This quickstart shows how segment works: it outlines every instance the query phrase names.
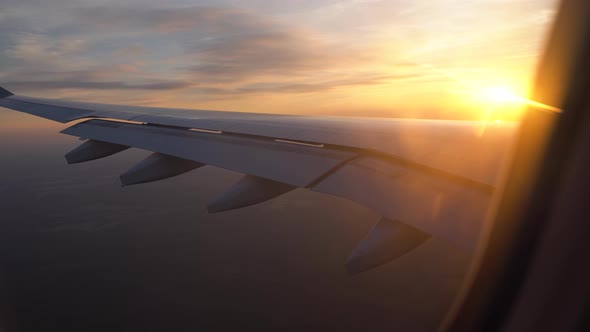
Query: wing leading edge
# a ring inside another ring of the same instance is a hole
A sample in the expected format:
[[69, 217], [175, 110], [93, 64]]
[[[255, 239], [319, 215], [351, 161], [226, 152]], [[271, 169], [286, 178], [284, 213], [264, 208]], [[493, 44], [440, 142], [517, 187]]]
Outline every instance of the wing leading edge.
[[81, 161], [99, 158], [133, 147], [153, 151], [152, 155], [122, 175], [122, 183], [128, 185], [168, 178], [209, 164], [243, 173], [245, 177], [226, 192], [209, 204], [209, 212], [216, 212], [256, 204], [273, 198], [297, 188], [305, 188], [332, 195], [344, 197], [366, 206], [384, 216], [353, 253], [346, 266], [351, 273], [360, 272], [389, 261], [418, 246], [432, 235], [471, 252], [476, 247], [482, 226], [513, 131], [514, 125], [494, 124], [482, 130], [482, 123], [463, 121], [351, 118], [282, 115], [142, 107], [74, 102], [17, 96], [0, 87], [0, 106], [64, 123], [83, 119], [61, 132], [88, 140], [66, 156]]

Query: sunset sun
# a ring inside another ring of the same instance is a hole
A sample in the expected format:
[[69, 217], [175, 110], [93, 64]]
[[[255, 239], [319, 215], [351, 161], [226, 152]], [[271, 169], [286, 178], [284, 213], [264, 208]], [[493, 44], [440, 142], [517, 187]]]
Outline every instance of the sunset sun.
[[488, 101], [497, 104], [515, 103], [514, 104], [520, 103], [524, 103], [525, 98], [521, 97], [510, 88], [505, 86], [496, 86], [494, 87], [486, 88], [481, 91], [481, 93]]

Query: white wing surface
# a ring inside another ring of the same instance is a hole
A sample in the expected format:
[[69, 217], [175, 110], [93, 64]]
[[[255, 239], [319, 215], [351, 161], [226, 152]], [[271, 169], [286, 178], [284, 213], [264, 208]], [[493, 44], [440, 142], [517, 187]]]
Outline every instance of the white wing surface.
[[82, 162], [107, 156], [131, 147], [152, 151], [152, 155], [121, 175], [122, 185], [130, 185], [164, 179], [208, 164], [243, 173], [244, 177], [224, 194], [212, 200], [208, 206], [209, 212], [218, 212], [247, 206], [271, 199], [296, 188], [303, 188], [347, 198], [377, 211], [383, 217], [348, 259], [347, 268], [352, 274], [383, 264], [418, 246], [431, 236], [441, 238], [460, 248], [471, 250], [475, 248], [492, 195], [516, 125], [463, 121], [307, 116], [246, 113], [99, 104], [17, 96], [0, 87], [0, 106], [64, 123], [81, 120], [61, 132], [86, 139], [82, 145], [65, 155], [69, 163]]

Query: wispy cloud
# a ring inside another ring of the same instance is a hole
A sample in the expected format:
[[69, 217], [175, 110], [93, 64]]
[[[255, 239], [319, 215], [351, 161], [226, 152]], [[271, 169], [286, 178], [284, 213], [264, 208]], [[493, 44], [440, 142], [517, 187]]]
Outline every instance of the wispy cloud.
[[[15, 41], [4, 53], [10, 60], [11, 68], [1, 77], [10, 86], [26, 89], [162, 89], [166, 90], [183, 89], [196, 86], [210, 97], [214, 94], [226, 95], [264, 92], [293, 93], [319, 91], [339, 86], [375, 82], [374, 78], [367, 80], [365, 71], [356, 77], [353, 71], [349, 71], [347, 81], [332, 78], [330, 73], [357, 66], [375, 56], [364, 50], [324, 40], [304, 29], [283, 24], [276, 21], [247, 11], [228, 8], [195, 7], [191, 8], [143, 8], [114, 6], [110, 7], [85, 7], [72, 9], [72, 19], [52, 27], [48, 33], [25, 32], [9, 36]], [[135, 34], [133, 43], [125, 44], [129, 34]], [[102, 34], [123, 31], [114, 37]], [[166, 80], [165, 76], [181, 77], [173, 81]], [[167, 66], [159, 64], [160, 59], [171, 64]], [[230, 83], [230, 86], [218, 87], [219, 83]], [[110, 58], [100, 59], [101, 54], [108, 54]], [[170, 63], [169, 58], [175, 58], [176, 62]], [[144, 82], [150, 79], [155, 82]]]
[[70, 80], [68, 81], [27, 81], [7, 82], [8, 85], [18, 88], [27, 89], [87, 89], [110, 90], [173, 90], [190, 86], [190, 84], [185, 82], [170, 81], [154, 82], [139, 84], [130, 84], [122, 82], [96, 81], [76, 81]]
[[[421, 107], [425, 102], [421, 96], [449, 93], [449, 78], [423, 66], [444, 67], [446, 72], [481, 80], [499, 74], [516, 75], [524, 63], [531, 63], [538, 52], [539, 34], [533, 36], [533, 30], [546, 25], [552, 14], [552, 0], [510, 2], [506, 0], [488, 0], [460, 5], [454, 1], [419, 2], [408, 0], [337, 1], [333, 0], [282, 2], [220, 0], [215, 2], [204, 0], [195, 5], [187, 5], [186, 1], [126, 0], [121, 1], [59, 0], [48, 2], [33, 0], [6, 0], [0, 6], [0, 82], [22, 94], [43, 94], [50, 89], [52, 96], [79, 96], [86, 99], [117, 101], [129, 101], [130, 96], [117, 92], [134, 90], [133, 100], [157, 100], [178, 103], [217, 102], [230, 99], [243, 104], [258, 105], [254, 98], [263, 95], [290, 106], [300, 103], [302, 94], [311, 106], [321, 108], [322, 99], [332, 107], [341, 107], [337, 100], [356, 103], [393, 103], [395, 107]], [[352, 100], [351, 93], [372, 98]], [[443, 103], [432, 97], [431, 104]]]

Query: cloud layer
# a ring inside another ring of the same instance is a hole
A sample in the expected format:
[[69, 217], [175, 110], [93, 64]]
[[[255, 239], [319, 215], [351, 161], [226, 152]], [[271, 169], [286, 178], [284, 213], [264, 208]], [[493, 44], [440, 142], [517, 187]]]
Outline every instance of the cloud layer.
[[[48, 3], [34, 0], [3, 1], [0, 10], [0, 82], [24, 94], [47, 94], [93, 100], [130, 101], [126, 91], [133, 91], [137, 102], [214, 103], [230, 100], [244, 102], [263, 96], [290, 105], [299, 104], [302, 93], [307, 102], [324, 109], [332, 105], [340, 106], [338, 93], [347, 90], [342, 100], [350, 100], [351, 91], [365, 99], [374, 90], [382, 94], [376, 99], [400, 100], [398, 107], [407, 106], [410, 99], [439, 90], [443, 98], [451, 89], [440, 89], [441, 84], [449, 84], [453, 77], [425, 67], [424, 63], [438, 67], [449, 67], [453, 74], [489, 76], [497, 69], [482, 64], [481, 54], [490, 53], [498, 60], [516, 56], [535, 56], [540, 38], [531, 39], [531, 29], [546, 25], [553, 1], [536, 2], [524, 1], [511, 5], [502, 0], [491, 0], [459, 6], [452, 1], [440, 1], [428, 6], [411, 1], [333, 1], [267, 2], [203, 1], [188, 6], [184, 1], [161, 2], [59, 0]], [[519, 23], [507, 21], [500, 25], [492, 20], [526, 14]], [[391, 99], [383, 97], [385, 86], [390, 89]], [[386, 107], [369, 101], [366, 107]], [[485, 47], [491, 42], [498, 43], [496, 48]], [[466, 30], [465, 23], [474, 25]]]

